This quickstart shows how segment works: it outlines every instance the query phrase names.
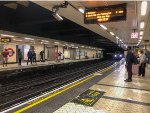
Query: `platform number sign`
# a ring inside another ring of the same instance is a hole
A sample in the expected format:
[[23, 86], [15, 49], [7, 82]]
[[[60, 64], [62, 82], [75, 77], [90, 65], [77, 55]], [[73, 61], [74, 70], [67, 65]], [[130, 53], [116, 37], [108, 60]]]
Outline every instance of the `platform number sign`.
[[136, 32], [132, 33], [131, 32], [131, 37], [132, 39], [137, 38], [138, 38], [138, 33]]

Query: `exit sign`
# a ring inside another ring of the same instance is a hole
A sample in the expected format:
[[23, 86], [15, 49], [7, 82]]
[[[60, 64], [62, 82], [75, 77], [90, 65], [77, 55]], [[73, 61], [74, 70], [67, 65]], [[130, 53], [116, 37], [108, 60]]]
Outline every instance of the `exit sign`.
[[138, 38], [138, 33], [136, 32], [132, 33], [131, 34], [131, 38]]

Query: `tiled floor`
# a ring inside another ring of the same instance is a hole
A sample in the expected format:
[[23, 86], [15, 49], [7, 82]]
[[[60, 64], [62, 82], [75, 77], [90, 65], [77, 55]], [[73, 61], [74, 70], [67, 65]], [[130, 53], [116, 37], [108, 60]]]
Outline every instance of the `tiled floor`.
[[138, 75], [133, 75], [133, 81], [129, 83], [124, 82], [124, 80], [127, 76], [127, 74], [124, 65], [123, 65], [118, 68], [116, 68], [116, 70], [108, 76], [100, 81], [96, 84], [94, 86], [90, 87], [90, 89], [95, 90], [104, 91], [106, 92], [103, 97], [98, 100], [94, 105], [93, 107], [90, 107], [73, 103], [70, 102], [66, 104], [59, 109], [54, 112], [55, 113], [150, 113], [150, 65], [147, 69], [145, 78], [141, 77], [136, 76]]

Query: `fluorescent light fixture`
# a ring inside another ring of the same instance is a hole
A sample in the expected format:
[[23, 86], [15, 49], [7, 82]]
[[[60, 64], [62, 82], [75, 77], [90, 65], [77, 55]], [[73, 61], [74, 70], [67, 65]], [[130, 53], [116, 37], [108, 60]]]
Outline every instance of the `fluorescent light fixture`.
[[29, 38], [25, 38], [24, 39], [29, 40], [33, 40], [35, 39]]
[[143, 29], [145, 24], [146, 23], [142, 22], [140, 24], [140, 28]]
[[143, 37], [141, 35], [139, 39], [143, 39]]
[[82, 13], [84, 14], [84, 9], [82, 8], [77, 9]]
[[143, 31], [140, 31], [140, 35], [143, 35]]
[[111, 35], [116, 35], [112, 32], [110, 32]]
[[13, 35], [1, 34], [1, 36], [8, 37], [15, 37]]
[[104, 29], [107, 30], [107, 27], [102, 24], [99, 25]]
[[141, 40], [138, 41], [141, 42]]
[[80, 46], [83, 48], [84, 48], [84, 46]]
[[59, 42], [54, 42], [55, 44], [59, 44]]
[[58, 13], [54, 13], [52, 14], [58, 21], [62, 21], [63, 19]]
[[48, 42], [50, 41], [44, 40], [40, 40], [44, 42]]
[[121, 42], [122, 42], [121, 38], [120, 41]]
[[116, 36], [116, 39], [118, 39], [120, 38]]
[[147, 5], [147, 1], [142, 1], [141, 6], [141, 14], [142, 16], [146, 15]]
[[17, 40], [15, 41], [20, 41], [21, 42], [23, 40]]

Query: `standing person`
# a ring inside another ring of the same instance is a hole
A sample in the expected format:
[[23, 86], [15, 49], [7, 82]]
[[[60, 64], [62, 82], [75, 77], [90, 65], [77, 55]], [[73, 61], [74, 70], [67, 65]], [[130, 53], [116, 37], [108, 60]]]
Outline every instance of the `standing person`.
[[29, 59], [32, 65], [32, 63], [33, 54], [30, 48], [27, 54], [28, 59], [27, 62], [27, 66], [29, 61]]
[[18, 65], [21, 66], [22, 56], [23, 58], [21, 50], [22, 49], [18, 49], [18, 58], [19, 62]]
[[58, 54], [58, 62], [60, 62], [62, 53], [59, 51]]
[[128, 51], [126, 57], [126, 67], [128, 74], [128, 78], [125, 80], [123, 81], [127, 82], [131, 82], [132, 80], [132, 66], [133, 58], [133, 54], [131, 50], [131, 47], [129, 45], [127, 49]]
[[36, 54], [34, 50], [33, 52], [33, 63], [37, 64], [36, 59]]
[[40, 53], [40, 61], [43, 62], [44, 60], [44, 53], [43, 49]]
[[139, 69], [139, 76], [143, 75], [141, 76], [144, 77], [145, 77], [145, 73], [146, 61], [146, 55], [145, 55], [143, 50], [140, 50], [140, 56]]
[[7, 66], [8, 61], [8, 57], [9, 53], [7, 49], [6, 49], [2, 52], [3, 58], [3, 67], [6, 66]]

